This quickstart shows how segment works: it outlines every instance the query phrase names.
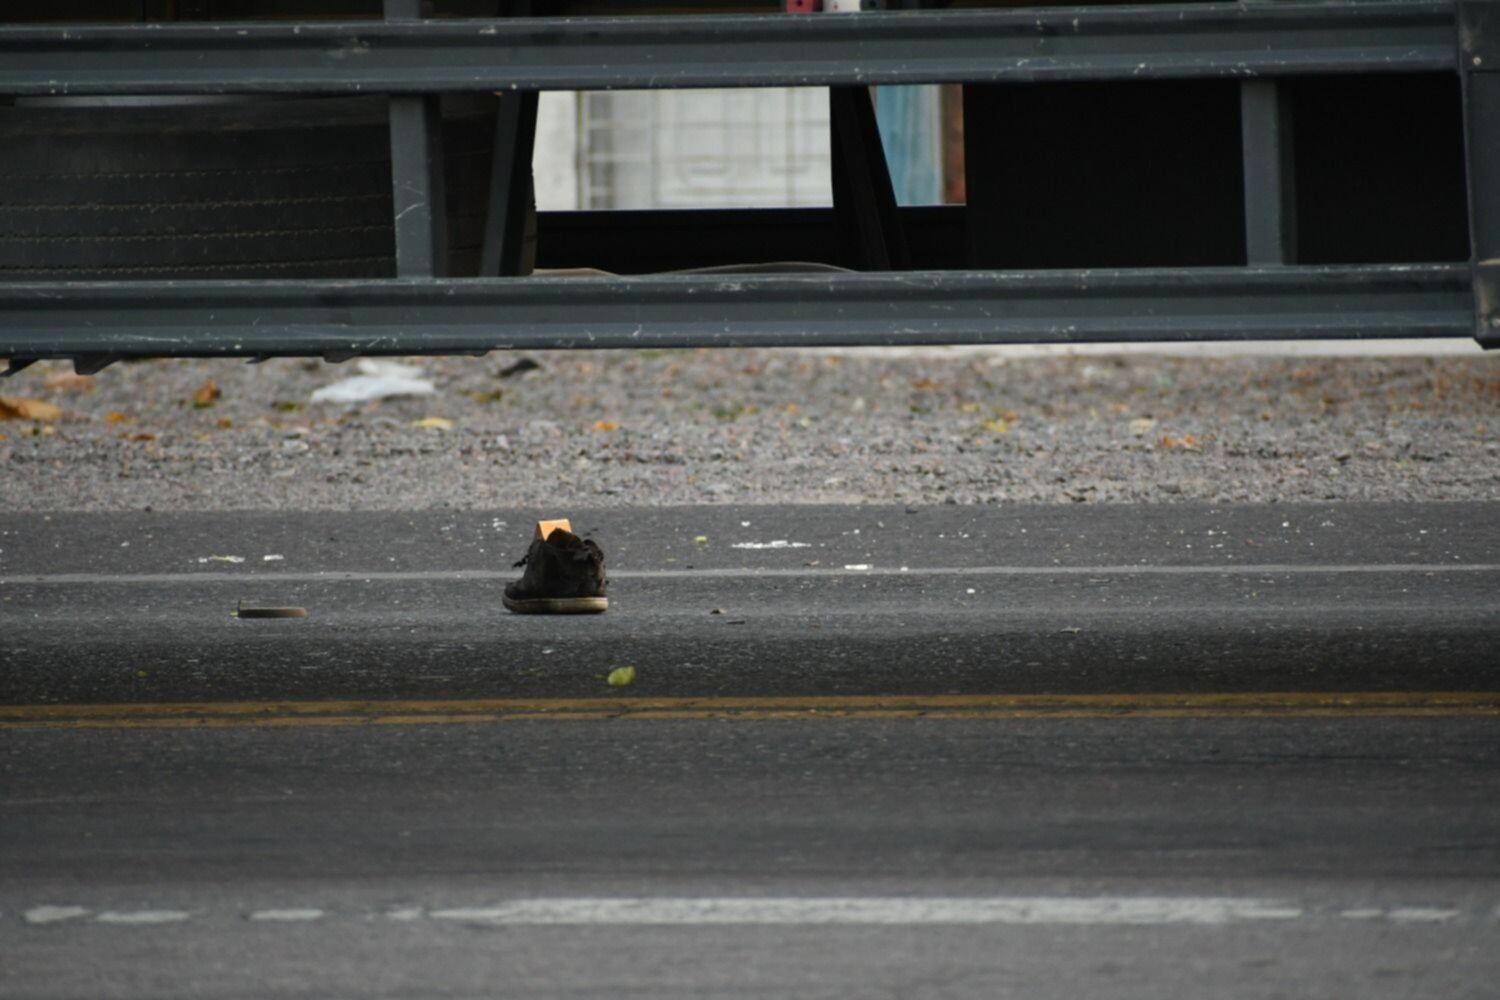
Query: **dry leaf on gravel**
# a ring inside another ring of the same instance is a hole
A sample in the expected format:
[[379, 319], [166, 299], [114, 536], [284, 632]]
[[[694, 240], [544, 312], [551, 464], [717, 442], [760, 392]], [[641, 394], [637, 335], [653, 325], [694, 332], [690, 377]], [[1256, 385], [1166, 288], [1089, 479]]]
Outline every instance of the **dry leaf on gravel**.
[[593, 429], [597, 431], [608, 432], [618, 430], [618, 424], [614, 422], [601, 420], [594, 423]]
[[1137, 436], [1143, 436], [1154, 426], [1156, 422], [1153, 418], [1147, 417], [1141, 417], [1131, 421], [1129, 425], [1131, 432]]
[[999, 419], [993, 419], [985, 422], [984, 426], [988, 429], [996, 433], [1007, 433], [1011, 430], [1011, 426], [1007, 421]]
[[231, 429], [233, 426], [233, 421], [228, 418], [221, 418], [215, 424], [221, 429]]
[[26, 420], [36, 422], [55, 422], [61, 418], [62, 410], [54, 404], [31, 398], [8, 396], [0, 396], [0, 419]]
[[125, 440], [135, 442], [150, 442], [156, 440], [156, 434], [148, 432], [137, 432], [139, 433], [128, 434], [122, 436]]
[[503, 398], [504, 394], [502, 390], [495, 390], [491, 391], [469, 391], [462, 393], [476, 402], [484, 404], [491, 404], [500, 402]]
[[104, 419], [109, 424], [116, 424], [132, 422], [134, 418], [122, 412], [115, 411], [107, 414]]
[[418, 428], [440, 430], [450, 430], [454, 425], [454, 421], [450, 419], [436, 416], [429, 416], [413, 422], [411, 426]]
[[215, 401], [222, 396], [221, 390], [211, 378], [206, 380], [194, 393], [192, 399], [193, 406], [200, 409], [211, 407]]
[[77, 393], [93, 392], [96, 387], [96, 381], [93, 375], [81, 375], [74, 372], [61, 372], [49, 376], [44, 382], [45, 388], [54, 392]]

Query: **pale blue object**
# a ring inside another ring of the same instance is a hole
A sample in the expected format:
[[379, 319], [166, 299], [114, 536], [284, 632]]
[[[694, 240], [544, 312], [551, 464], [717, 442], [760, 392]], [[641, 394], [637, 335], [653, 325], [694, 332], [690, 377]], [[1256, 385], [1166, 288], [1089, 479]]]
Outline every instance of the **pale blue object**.
[[940, 103], [937, 87], [928, 86], [886, 86], [874, 88], [877, 121], [897, 203], [901, 205], [928, 205], [942, 203]]

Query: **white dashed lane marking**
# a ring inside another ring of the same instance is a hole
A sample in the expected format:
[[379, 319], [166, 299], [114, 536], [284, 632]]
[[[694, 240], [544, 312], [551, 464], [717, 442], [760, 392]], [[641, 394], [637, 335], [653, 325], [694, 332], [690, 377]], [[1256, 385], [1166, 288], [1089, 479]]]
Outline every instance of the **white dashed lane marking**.
[[191, 919], [191, 912], [180, 910], [137, 910], [135, 911], [107, 911], [99, 913], [94, 919], [100, 923], [134, 925], [152, 925], [177, 923]]
[[309, 921], [320, 919], [325, 915], [325, 910], [310, 908], [289, 908], [287, 909], [274, 909], [258, 910], [250, 913], [247, 918], [253, 921], [278, 922], [286, 922]]
[[1386, 915], [1388, 919], [1398, 922], [1438, 922], [1450, 920], [1460, 916], [1460, 911], [1455, 909], [1424, 907], [1398, 907], [1390, 910]]
[[89, 912], [86, 908], [75, 906], [65, 906], [43, 905], [25, 911], [22, 918], [29, 924], [41, 925], [55, 923], [85, 917]]

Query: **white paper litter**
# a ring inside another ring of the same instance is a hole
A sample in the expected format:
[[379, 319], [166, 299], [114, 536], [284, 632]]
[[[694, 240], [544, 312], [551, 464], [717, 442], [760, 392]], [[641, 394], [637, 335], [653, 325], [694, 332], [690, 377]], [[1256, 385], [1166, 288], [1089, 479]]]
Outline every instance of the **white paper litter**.
[[421, 376], [421, 370], [398, 362], [376, 359], [359, 359], [354, 363], [360, 374], [343, 379], [315, 390], [311, 396], [311, 402], [352, 403], [365, 402], [395, 397], [428, 395], [435, 392], [435, 386], [431, 381]]

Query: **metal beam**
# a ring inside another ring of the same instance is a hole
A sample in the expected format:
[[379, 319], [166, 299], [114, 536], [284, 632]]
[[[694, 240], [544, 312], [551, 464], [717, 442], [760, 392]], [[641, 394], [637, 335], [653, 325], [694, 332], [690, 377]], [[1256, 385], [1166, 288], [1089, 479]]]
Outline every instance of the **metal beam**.
[[1472, 276], [1475, 307], [1474, 334], [1481, 346], [1500, 349], [1500, 4], [1467, 0], [1460, 5], [1466, 159], [1469, 206]]
[[[434, 96], [395, 96], [389, 103], [389, 139], [391, 154], [394, 225], [397, 271], [401, 277], [440, 277], [447, 273], [447, 219], [440, 100]], [[384, 0], [385, 15], [390, 22], [412, 21], [423, 17], [425, 4], [420, 0]]]
[[391, 98], [389, 113], [395, 245], [398, 274], [403, 277], [432, 277], [447, 273], [447, 220], [439, 98], [399, 96]]
[[537, 227], [532, 168], [539, 94], [527, 91], [500, 95], [492, 156], [487, 211], [481, 250], [480, 277], [528, 275], [535, 267]]
[[1042, 272], [910, 272], [891, 274], [711, 275], [638, 278], [532, 278], [367, 281], [60, 283], [0, 283], [0, 355], [26, 360], [106, 353], [119, 357], [452, 353], [505, 349], [940, 344], [1469, 336], [1473, 304], [1467, 264], [1390, 267], [1300, 267]]
[[1240, 85], [1242, 156], [1246, 250], [1248, 264], [1290, 264], [1296, 261], [1296, 224], [1294, 139], [1290, 119], [1290, 103], [1276, 80], [1243, 80]]
[[849, 18], [725, 15], [551, 19], [442, 19], [428, 22], [280, 23], [0, 27], [0, 95], [280, 93], [324, 94], [736, 86], [792, 86], [1270, 76], [1327, 73], [1455, 70], [1456, 60], [1454, 0], [1226, 3], [867, 14]]
[[1293, 134], [1290, 118], [1291, 110], [1279, 83], [1268, 80], [1246, 80], [1240, 84], [1245, 209], [1246, 257], [1249, 264], [1288, 264], [1296, 261], [1297, 226]]

